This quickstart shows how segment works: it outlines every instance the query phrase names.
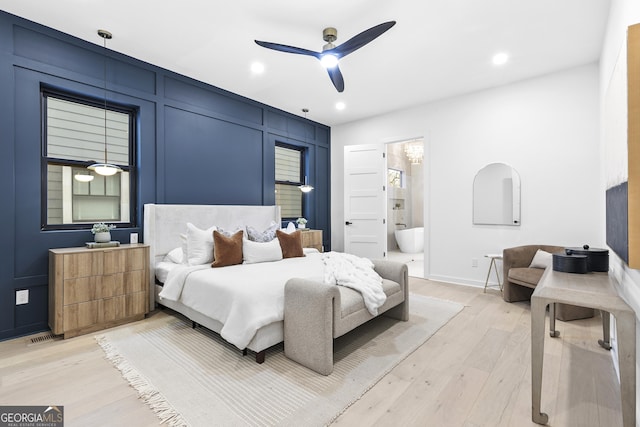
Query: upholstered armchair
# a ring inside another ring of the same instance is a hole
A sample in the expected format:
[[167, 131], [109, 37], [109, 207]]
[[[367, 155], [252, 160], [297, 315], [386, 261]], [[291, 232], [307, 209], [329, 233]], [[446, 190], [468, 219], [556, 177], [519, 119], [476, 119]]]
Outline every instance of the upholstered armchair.
[[[527, 245], [516, 247], [503, 249], [503, 299], [508, 302], [512, 302], [529, 300], [545, 269], [541, 268], [534, 268], [530, 267], [532, 261], [538, 249], [551, 253], [560, 252], [564, 252], [564, 247], [560, 246], [546, 245]], [[562, 320], [572, 320], [584, 318], [593, 317], [594, 313], [593, 309], [563, 304], [558, 304], [556, 308], [556, 318]], [[547, 268], [552, 268], [551, 262]]]

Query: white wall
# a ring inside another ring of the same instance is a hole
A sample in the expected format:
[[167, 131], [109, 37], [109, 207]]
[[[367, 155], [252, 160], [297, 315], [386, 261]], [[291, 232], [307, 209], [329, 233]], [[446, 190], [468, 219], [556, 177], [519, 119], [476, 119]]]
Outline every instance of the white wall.
[[[343, 202], [343, 149], [345, 145], [396, 141], [425, 136], [425, 264], [429, 278], [483, 286], [489, 263], [483, 254], [501, 252], [503, 248], [524, 244], [540, 243], [573, 246], [587, 243], [594, 247], [604, 247], [604, 192], [599, 155], [599, 94], [598, 65], [592, 64], [522, 82], [432, 103], [332, 128], [332, 249], [343, 250]], [[518, 227], [508, 226], [472, 226], [472, 185], [476, 171], [492, 162], [502, 162], [512, 166], [520, 173], [522, 184], [522, 225]], [[472, 268], [472, 259], [479, 259], [478, 268]]]

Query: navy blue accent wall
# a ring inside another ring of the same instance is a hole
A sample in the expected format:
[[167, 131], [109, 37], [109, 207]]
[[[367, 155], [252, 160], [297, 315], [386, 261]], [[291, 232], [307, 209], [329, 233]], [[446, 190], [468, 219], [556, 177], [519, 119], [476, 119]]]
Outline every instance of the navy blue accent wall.
[[[305, 196], [305, 215], [314, 229], [323, 229], [325, 249], [330, 250], [330, 128], [138, 60], [103, 49], [99, 44], [92, 44], [0, 11], [0, 197], [3, 203], [0, 213], [0, 239], [3, 249], [0, 258], [0, 340], [48, 329], [48, 248], [81, 246], [93, 237], [89, 231], [41, 231], [41, 131], [40, 90], [44, 86], [100, 99], [104, 96], [104, 61], [107, 61], [107, 96], [110, 101], [137, 109], [137, 196], [134, 228], [112, 230], [113, 239], [128, 242], [131, 231], [142, 235], [142, 216], [144, 203], [270, 205], [275, 203], [274, 166], [275, 143], [280, 142], [305, 147], [307, 174], [315, 190]], [[15, 290], [28, 289], [30, 300], [26, 305], [15, 306]]]

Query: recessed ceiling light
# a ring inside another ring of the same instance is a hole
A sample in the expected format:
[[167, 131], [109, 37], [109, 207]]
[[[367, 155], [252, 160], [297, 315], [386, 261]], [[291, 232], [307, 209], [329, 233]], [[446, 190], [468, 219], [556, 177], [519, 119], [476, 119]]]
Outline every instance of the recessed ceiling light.
[[502, 52], [494, 55], [492, 59], [492, 63], [497, 66], [502, 65], [503, 65], [507, 62], [508, 62], [509, 57], [507, 53]]
[[258, 62], [255, 62], [251, 64], [251, 71], [255, 74], [259, 74], [263, 73], [265, 68], [263, 64]]
[[346, 106], [344, 102], [337, 102], [335, 106], [336, 109], [339, 110], [343, 110], [347, 107]]

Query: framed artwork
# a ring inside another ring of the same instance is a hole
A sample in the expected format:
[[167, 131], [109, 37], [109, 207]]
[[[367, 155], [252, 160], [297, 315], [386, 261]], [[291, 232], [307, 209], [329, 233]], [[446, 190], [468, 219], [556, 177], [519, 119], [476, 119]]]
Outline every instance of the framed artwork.
[[628, 28], [626, 44], [621, 49], [604, 101], [604, 124], [606, 180], [606, 244], [631, 268], [640, 269], [640, 23]]

